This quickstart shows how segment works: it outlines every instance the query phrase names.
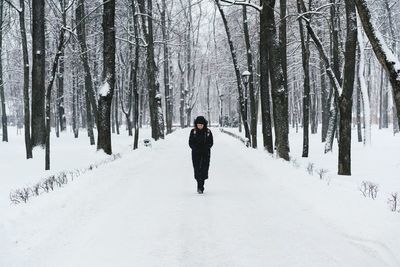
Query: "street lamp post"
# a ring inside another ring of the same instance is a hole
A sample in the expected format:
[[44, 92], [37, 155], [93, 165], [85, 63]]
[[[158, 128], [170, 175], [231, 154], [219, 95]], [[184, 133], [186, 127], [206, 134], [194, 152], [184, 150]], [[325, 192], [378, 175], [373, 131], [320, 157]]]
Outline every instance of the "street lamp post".
[[242, 78], [244, 86], [244, 117], [247, 122], [248, 120], [248, 99], [247, 88], [249, 80], [249, 78], [251, 74], [248, 70], [244, 70], [242, 74]]

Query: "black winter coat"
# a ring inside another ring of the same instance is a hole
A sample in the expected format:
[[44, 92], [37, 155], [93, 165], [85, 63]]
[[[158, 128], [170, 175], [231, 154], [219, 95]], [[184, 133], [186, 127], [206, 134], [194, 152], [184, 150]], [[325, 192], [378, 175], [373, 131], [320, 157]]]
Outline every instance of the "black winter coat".
[[192, 150], [192, 159], [194, 170], [194, 175], [196, 180], [203, 180], [208, 179], [208, 174], [210, 159], [210, 149], [213, 145], [213, 136], [211, 130], [205, 127], [201, 130], [195, 128], [191, 130], [189, 140], [189, 145]]

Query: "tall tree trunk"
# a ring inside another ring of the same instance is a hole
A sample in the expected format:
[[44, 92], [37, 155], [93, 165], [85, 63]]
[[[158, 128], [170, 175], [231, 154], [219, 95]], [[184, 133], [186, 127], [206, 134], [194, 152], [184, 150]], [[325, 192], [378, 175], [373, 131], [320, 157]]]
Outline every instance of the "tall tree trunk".
[[110, 124], [111, 106], [115, 82], [115, 25], [114, 27], [115, 19], [115, 0], [103, 0], [103, 21], [102, 23], [104, 35], [103, 50], [103, 72], [102, 76], [103, 82], [101, 89], [99, 90], [98, 109], [98, 137], [97, 148], [98, 150], [102, 149], [106, 154], [112, 154]]
[[[287, 0], [280, 0], [280, 13], [279, 34], [279, 44], [281, 61], [282, 65], [283, 77], [284, 81], [283, 83], [286, 91], [288, 91], [288, 84], [287, 63], [287, 32], [286, 19]], [[309, 0], [310, 2], [311, 4], [311, 0]]]
[[[132, 86], [133, 86], [134, 108], [134, 129], [135, 127], [134, 141], [133, 148], [134, 150], [138, 148], [139, 132], [139, 95], [137, 79], [138, 70], [139, 64], [140, 48], [138, 44], [139, 44], [139, 27], [138, 18], [136, 14], [136, 10], [134, 0], [132, 0], [131, 4], [132, 12], [133, 16], [135, 41], [136, 44], [135, 49], [135, 59], [133, 67], [131, 64]], [[133, 74], [132, 72], [132, 66], [134, 70]]]
[[181, 62], [181, 54], [179, 50], [178, 55], [178, 64], [180, 72], [180, 105], [179, 109], [180, 117], [180, 127], [183, 128], [185, 127], [185, 105], [186, 92], [185, 87], [184, 68], [181, 66], [183, 65]]
[[[299, 26], [301, 43], [302, 51], [302, 62], [304, 74], [304, 78], [303, 109], [303, 146], [302, 157], [308, 157], [309, 147], [309, 129], [310, 107], [310, 73], [309, 66], [310, 56], [309, 43], [309, 39], [307, 36], [307, 41], [305, 40], [303, 28], [303, 24], [301, 20], [299, 20]], [[298, 12], [301, 13], [301, 4], [300, 0], [297, 0], [297, 4]]]
[[4, 83], [3, 78], [2, 57], [1, 58], [3, 46], [3, 9], [4, 1], [0, 1], [0, 99], [1, 103], [2, 119], [2, 141], [4, 142], [8, 142], [7, 121], [6, 109], [5, 104]]
[[344, 70], [343, 91], [339, 98], [340, 117], [339, 150], [338, 175], [351, 175], [351, 133], [352, 111], [352, 100], [354, 85], [356, 58], [357, 36], [357, 31], [356, 8], [353, 0], [346, 0], [345, 4], [346, 10], [346, 24], [347, 32], [345, 48], [345, 59]]
[[[51, 99], [52, 88], [56, 77], [57, 70], [60, 57], [62, 55], [62, 51], [64, 46], [65, 28], [66, 27], [61, 26], [60, 33], [58, 40], [57, 50], [56, 51], [54, 60], [52, 66], [51, 78], [46, 90], [46, 138], [45, 161], [45, 170], [50, 170], [50, 131], [51, 127], [50, 123]], [[64, 15], [65, 11], [66, 13], [64, 5], [62, 5], [62, 11]]]
[[233, 44], [229, 27], [224, 13], [219, 2], [219, 0], [216, 0], [216, 3], [222, 18], [225, 29], [226, 32], [232, 58], [236, 76], [236, 79], [239, 97], [239, 110], [241, 117], [243, 121], [243, 125], [245, 130], [245, 135], [248, 140], [250, 140], [250, 133], [248, 124], [247, 119], [245, 116], [245, 112], [244, 108], [245, 108], [244, 102], [243, 89], [242, 85], [241, 74], [239, 70], [239, 66], [237, 60], [236, 51], [234, 48]]
[[269, 67], [270, 73], [273, 108], [274, 128], [275, 130], [276, 146], [278, 156], [288, 161], [289, 159], [288, 121], [288, 100], [287, 91], [284, 86], [284, 78], [279, 49], [276, 33], [276, 28], [274, 14], [275, 0], [264, 0], [262, 1], [266, 14], [266, 31], [267, 38], [266, 38], [269, 57]]
[[168, 30], [166, 20], [166, 10], [167, 12], [166, 0], [162, 0], [161, 22], [163, 41], [163, 51], [164, 59], [163, 63], [164, 85], [165, 102], [166, 124], [166, 133], [168, 134], [172, 133], [172, 111], [171, 107], [172, 105], [173, 97], [170, 93], [170, 83], [169, 70], [170, 72], [169, 65], [169, 48], [167, 43], [169, 35], [167, 31]]
[[[58, 82], [57, 99], [56, 101], [58, 117], [59, 126], [61, 131], [65, 131], [66, 129], [66, 121], [64, 103], [64, 73], [65, 69], [64, 64], [64, 49], [63, 47], [60, 57], [59, 61]], [[63, 12], [62, 17], [63, 24], [61, 25], [66, 28], [66, 12]], [[60, 4], [63, 11], [65, 8], [65, 0], [60, 0]]]
[[[339, 27], [339, 13], [337, 9], [337, 5], [336, 0], [331, 0], [331, 9], [330, 7], [331, 14], [330, 18], [331, 22], [332, 32], [332, 46], [333, 68], [333, 72], [341, 87], [342, 81], [341, 82], [340, 64]], [[336, 132], [338, 115], [338, 109], [337, 105], [338, 93], [332, 88], [329, 95], [328, 99], [330, 107], [329, 117], [328, 124], [327, 138], [325, 146], [325, 153], [332, 150], [334, 138]]]
[[116, 132], [118, 136], [120, 134], [119, 129], [119, 107], [118, 103], [119, 95], [120, 86], [116, 86], [115, 93], [114, 108], [115, 106], [114, 113], [115, 111], [114, 119], [115, 117], [115, 122]]
[[21, 36], [22, 42], [23, 64], [23, 71], [24, 75], [23, 82], [24, 107], [24, 131], [26, 154], [26, 158], [28, 159], [33, 157], [32, 152], [32, 148], [30, 130], [31, 130], [30, 125], [30, 110], [29, 87], [29, 57], [28, 52], [26, 31], [25, 22], [25, 7], [24, 0], [20, 0], [20, 6], [19, 17]]
[[[142, 25], [143, 31], [147, 44], [147, 72], [148, 94], [149, 107], [150, 115], [150, 119], [152, 131], [152, 138], [156, 140], [164, 137], [160, 135], [160, 129], [158, 112], [156, 94], [157, 96], [156, 77], [156, 67], [154, 57], [154, 40], [153, 29], [152, 0], [147, 0], [147, 10], [145, 7], [144, 0], [138, 0], [140, 12], [143, 14], [147, 14], [145, 18], [142, 14]], [[147, 22], [147, 29], [146, 26], [146, 20]], [[147, 18], [147, 20], [144, 19]]]
[[[243, 6], [243, 25], [247, 56], [247, 62], [248, 70], [250, 74], [248, 82], [249, 89], [250, 103], [250, 112], [251, 140], [251, 144], [253, 148], [257, 148], [257, 125], [256, 108], [257, 108], [255, 100], [254, 78], [253, 59], [248, 27], [247, 16], [247, 11], [245, 6]], [[285, 56], [286, 59], [286, 53]], [[247, 104], [247, 98], [246, 101]]]
[[[356, 116], [357, 132], [358, 142], [362, 142], [363, 141], [362, 134], [361, 115], [361, 91], [359, 82], [357, 82], [356, 102]], [[357, 68], [359, 68], [359, 62], [357, 65]]]
[[325, 79], [325, 75], [322, 57], [320, 55], [319, 64], [320, 73], [321, 91], [321, 108], [322, 118], [321, 141], [324, 142], [326, 141], [327, 131], [328, 131], [329, 111], [329, 107], [328, 96], [329, 94]]
[[[365, 125], [364, 129], [364, 145], [370, 145], [371, 139], [371, 118], [370, 103], [367, 85], [364, 74], [365, 58], [365, 50], [364, 52], [365, 45], [363, 35], [361, 29], [361, 24], [358, 27], [358, 33], [357, 35], [360, 54], [359, 60], [360, 58], [358, 73], [358, 83], [360, 87], [362, 98], [363, 105], [364, 125]], [[369, 66], [370, 69], [370, 63]]]
[[387, 73], [389, 77], [390, 82], [392, 86], [392, 91], [397, 111], [397, 118], [400, 125], [400, 64], [396, 57], [388, 48], [381, 35], [373, 26], [371, 20], [371, 15], [365, 0], [354, 0], [356, 4], [357, 8], [364, 30], [366, 33], [376, 56], [378, 60]]
[[[85, 74], [85, 91], [87, 91], [91, 106], [92, 113], [94, 114], [94, 120], [97, 125], [98, 118], [97, 117], [98, 111], [95, 94], [93, 85], [94, 86], [91, 73], [88, 57], [88, 51], [86, 41], [86, 35], [85, 4], [84, 0], [79, 0], [76, 9], [76, 19], [78, 23], [76, 24], [77, 38], [79, 43], [80, 49], [80, 57], [84, 68]], [[90, 125], [87, 126], [90, 127]]]
[[86, 110], [86, 114], [87, 128], [88, 134], [90, 141], [90, 145], [95, 145], [95, 142], [93, 130], [93, 121], [92, 110], [90, 102], [89, 94], [87, 90], [85, 90], [85, 98]]
[[32, 146], [44, 146], [46, 137], [45, 120], [45, 0], [35, 0], [32, 4], [32, 57], [33, 61], [32, 72], [32, 123]]
[[72, 68], [72, 88], [73, 92], [72, 111], [72, 126], [75, 138], [78, 138], [79, 130], [79, 121], [77, 113], [78, 109], [78, 100], [77, 85], [77, 81], [76, 72], [75, 68]]
[[[392, 42], [391, 46], [391, 50], [393, 54], [396, 54], [396, 40], [395, 29], [393, 23], [393, 15], [391, 9], [391, 8], [389, 5], [389, 0], [385, 0], [384, 3], [387, 14], [388, 15], [389, 27], [391, 35]], [[395, 134], [399, 132], [399, 125], [396, 119], [397, 110], [396, 109], [395, 101], [392, 93], [393, 105], [392, 109], [393, 113], [393, 131]]]
[[[267, 30], [267, 19], [268, 13], [264, 7], [260, 14], [260, 41], [259, 45], [260, 63], [260, 87], [261, 109], [262, 123], [263, 143], [264, 147], [269, 153], [273, 154], [274, 152], [272, 131], [271, 110], [270, 92], [269, 81], [269, 69], [268, 62], [269, 62], [267, 42], [267, 36], [269, 33]], [[265, 4], [264, 0], [260, 3]]]

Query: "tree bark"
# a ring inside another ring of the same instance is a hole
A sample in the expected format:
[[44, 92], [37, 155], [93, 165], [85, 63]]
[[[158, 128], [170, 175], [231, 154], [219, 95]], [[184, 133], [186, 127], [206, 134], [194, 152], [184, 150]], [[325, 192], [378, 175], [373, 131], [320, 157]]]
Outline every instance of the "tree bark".
[[[51, 95], [52, 89], [57, 71], [59, 60], [63, 50], [64, 44], [65, 31], [65, 27], [61, 25], [60, 34], [58, 40], [57, 50], [56, 51], [54, 60], [52, 66], [51, 78], [46, 91], [46, 137], [45, 166], [45, 170], [50, 170], [50, 131], [51, 127], [50, 122]], [[64, 6], [62, 6], [62, 10], [63, 14], [66, 12]]]
[[352, 106], [352, 101], [354, 85], [356, 58], [357, 36], [357, 30], [356, 9], [354, 0], [346, 0], [345, 4], [346, 10], [347, 34], [346, 38], [345, 51], [344, 78], [343, 83], [343, 91], [339, 98], [340, 117], [339, 140], [339, 150], [338, 173], [340, 175], [351, 175], [351, 140]]
[[104, 35], [103, 50], [103, 72], [102, 76], [103, 80], [103, 85], [99, 92], [98, 107], [98, 137], [97, 148], [98, 150], [102, 149], [106, 154], [112, 154], [111, 137], [110, 124], [111, 106], [115, 82], [115, 25], [114, 27], [115, 19], [115, 0], [103, 0], [103, 21], [102, 23]]
[[[149, 106], [151, 127], [152, 129], [152, 138], [156, 140], [164, 137], [160, 135], [159, 115], [158, 112], [156, 95], [157, 97], [156, 76], [156, 67], [154, 57], [154, 44], [153, 25], [152, 4], [152, 0], [147, 0], [147, 5], [145, 9], [144, 0], [138, 0], [140, 12], [142, 13], [142, 26], [147, 45], [147, 72], [148, 94]], [[147, 21], [145, 18], [144, 14], [146, 14]], [[147, 29], [146, 26], [146, 20], [147, 22]]]
[[6, 112], [5, 101], [4, 86], [3, 75], [2, 58], [1, 58], [3, 46], [3, 15], [4, 1], [0, 1], [0, 96], [2, 115], [2, 141], [4, 142], [8, 142], [7, 120], [7, 116]]
[[[76, 9], [76, 14], [77, 26], [76, 24], [77, 38], [79, 43], [80, 49], [80, 56], [83, 66], [85, 73], [85, 91], [87, 91], [91, 106], [92, 113], [94, 114], [94, 120], [97, 125], [97, 118], [98, 110], [96, 102], [96, 98], [94, 90], [94, 86], [91, 73], [88, 57], [88, 52], [86, 41], [86, 31], [85, 8], [85, 4], [84, 0], [79, 0]], [[94, 127], [89, 125], [86, 127]]]
[[[301, 43], [302, 53], [302, 61], [304, 76], [304, 80], [303, 103], [303, 144], [302, 157], [308, 157], [309, 147], [309, 129], [310, 107], [310, 76], [309, 63], [310, 59], [309, 40], [305, 40], [303, 28], [303, 24], [301, 20], [299, 20], [299, 26]], [[301, 4], [300, 0], [297, 0], [297, 8], [300, 15], [301, 12]]]
[[20, 0], [20, 8], [19, 15], [20, 29], [22, 42], [23, 64], [23, 84], [24, 106], [24, 136], [26, 152], [26, 158], [28, 159], [33, 157], [32, 152], [32, 148], [30, 130], [31, 130], [30, 125], [30, 114], [29, 79], [29, 57], [28, 52], [26, 31], [25, 22], [25, 7], [24, 0]]
[[[249, 91], [250, 105], [250, 118], [251, 144], [253, 148], [257, 148], [257, 123], [256, 108], [257, 108], [255, 99], [254, 78], [253, 59], [248, 27], [246, 6], [243, 6], [243, 24], [244, 34], [246, 46], [247, 62], [248, 70], [250, 74], [248, 82]], [[286, 59], [286, 53], [285, 56]], [[247, 98], [246, 101], [247, 104]]]
[[219, 0], [216, 0], [216, 3], [222, 18], [225, 29], [226, 32], [232, 58], [235, 72], [238, 91], [239, 97], [239, 106], [240, 106], [239, 110], [241, 117], [243, 121], [243, 125], [245, 130], [245, 134], [246, 138], [250, 141], [250, 132], [247, 120], [247, 118], [245, 117], [243, 89], [242, 85], [241, 74], [239, 70], [239, 66], [237, 60], [236, 52], [234, 48], [233, 44], [229, 27], [224, 13], [219, 2]]
[[274, 15], [275, 0], [263, 0], [262, 2], [265, 9], [266, 23], [267, 47], [269, 55], [269, 69], [270, 73], [273, 108], [274, 128], [275, 130], [276, 146], [278, 156], [288, 161], [289, 159], [288, 121], [288, 100], [287, 91], [284, 86], [284, 77], [279, 50], [278, 41], [276, 34], [276, 29]]
[[[260, 63], [260, 87], [261, 109], [262, 123], [263, 143], [264, 147], [269, 153], [273, 154], [274, 152], [272, 130], [271, 112], [271, 108], [269, 80], [269, 68], [268, 64], [269, 60], [268, 56], [267, 37], [269, 33], [267, 30], [267, 16], [266, 7], [260, 12], [260, 41], [259, 45]], [[263, 5], [264, 3], [262, 0], [261, 2]]]
[[169, 48], [167, 43], [169, 34], [168, 35], [168, 30], [166, 20], [166, 13], [167, 11], [166, 0], [162, 0], [161, 21], [162, 32], [163, 40], [163, 51], [164, 59], [163, 63], [164, 85], [165, 102], [166, 124], [166, 134], [172, 133], [172, 105], [173, 97], [170, 93], [169, 60]]
[[32, 137], [31, 141], [33, 147], [38, 146], [44, 146], [46, 137], [45, 120], [45, 0], [35, 0], [32, 4], [32, 57], [33, 61], [32, 72], [32, 124]]
[[354, 0], [356, 4], [357, 8], [364, 30], [367, 35], [377, 59], [385, 70], [389, 78], [392, 88], [393, 95], [397, 111], [397, 118], [399, 125], [400, 123], [400, 64], [398, 60], [388, 48], [381, 35], [374, 27], [371, 20], [371, 15], [365, 0]]

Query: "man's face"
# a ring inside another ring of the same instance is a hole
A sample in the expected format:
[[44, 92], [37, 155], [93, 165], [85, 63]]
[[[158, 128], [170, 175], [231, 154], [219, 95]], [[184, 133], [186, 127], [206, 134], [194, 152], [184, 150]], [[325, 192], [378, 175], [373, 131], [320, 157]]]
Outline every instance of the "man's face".
[[204, 125], [202, 124], [197, 124], [197, 128], [201, 130], [203, 129]]

